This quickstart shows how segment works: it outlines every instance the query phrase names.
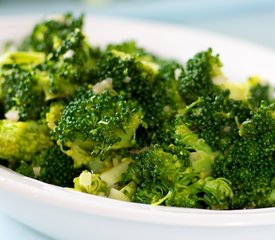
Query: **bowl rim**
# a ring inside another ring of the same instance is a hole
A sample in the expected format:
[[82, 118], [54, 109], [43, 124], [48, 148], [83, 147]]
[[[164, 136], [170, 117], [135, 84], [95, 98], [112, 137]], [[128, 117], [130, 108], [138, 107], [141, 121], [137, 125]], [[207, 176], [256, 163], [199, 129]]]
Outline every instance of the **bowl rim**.
[[18, 196], [34, 202], [85, 214], [106, 217], [119, 220], [123, 220], [155, 224], [179, 226], [214, 227], [237, 227], [260, 226], [275, 225], [275, 208], [250, 209], [240, 210], [214, 210], [157, 206], [143, 204], [130, 202], [125, 202], [113, 199], [78, 192], [74, 190], [52, 185], [27, 177], [21, 175], [5, 167], [0, 166], [0, 190], [4, 194], [8, 194], [12, 193]]

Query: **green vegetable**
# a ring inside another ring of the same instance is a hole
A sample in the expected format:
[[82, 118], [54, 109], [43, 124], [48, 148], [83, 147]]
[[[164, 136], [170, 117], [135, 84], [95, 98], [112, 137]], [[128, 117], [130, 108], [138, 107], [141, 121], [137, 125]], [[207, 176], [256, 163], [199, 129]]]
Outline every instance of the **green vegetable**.
[[[107, 91], [97, 94], [88, 89], [82, 96], [72, 101], [65, 107], [60, 120], [57, 124], [52, 133], [53, 138], [57, 140], [59, 144], [67, 155], [73, 158], [76, 168], [82, 165], [93, 166], [93, 162], [98, 162], [99, 159], [107, 162], [110, 156], [116, 151], [132, 147], [135, 145], [135, 137], [136, 129], [142, 124], [143, 114], [143, 109], [133, 100], [126, 101], [124, 97], [112, 91]], [[100, 171], [98, 167], [90, 170]]]
[[210, 48], [197, 54], [182, 64], [174, 59], [165, 59], [146, 50], [133, 41], [110, 44], [103, 48], [91, 45], [83, 30], [84, 16], [75, 17], [70, 12], [38, 22], [14, 51], [7, 49], [0, 57], [0, 163], [26, 176], [51, 184], [76, 190], [80, 192], [126, 201], [157, 205], [224, 210], [271, 207], [275, 207], [275, 118], [274, 87], [267, 83], [257, 76], [252, 76], [242, 83], [229, 82], [222, 71], [222, 62], [219, 55]]

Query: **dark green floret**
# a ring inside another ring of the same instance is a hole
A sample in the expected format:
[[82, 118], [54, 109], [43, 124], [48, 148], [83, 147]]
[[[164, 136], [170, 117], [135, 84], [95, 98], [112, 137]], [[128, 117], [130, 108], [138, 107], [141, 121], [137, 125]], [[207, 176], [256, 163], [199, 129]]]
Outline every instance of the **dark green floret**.
[[250, 208], [274, 206], [275, 201], [274, 194], [275, 160], [275, 105], [273, 104], [268, 106], [262, 103], [261, 107], [254, 112], [252, 117], [241, 123], [239, 133], [239, 140], [232, 145], [225, 154], [225, 158], [217, 161], [214, 166], [216, 176], [221, 176], [226, 178], [232, 182], [232, 188], [235, 195], [233, 203], [233, 208]]
[[198, 53], [192, 58], [188, 60], [186, 64], [185, 71], [180, 75], [179, 80], [179, 91], [186, 103], [189, 104], [195, 101], [200, 97], [209, 96], [217, 91], [217, 87], [213, 80], [219, 78], [223, 79], [224, 77], [221, 70], [222, 64], [219, 58], [219, 55], [215, 55], [212, 53], [212, 49], [208, 49], [207, 51], [203, 51]]
[[136, 202], [146, 203], [148, 204], [196, 208], [227, 209], [232, 198], [234, 197], [230, 187], [230, 183], [225, 179], [221, 178], [214, 179], [213, 177], [201, 177], [199, 173], [193, 170], [191, 166], [187, 168], [185, 162], [188, 161], [188, 157], [184, 159], [180, 158], [176, 155], [164, 151], [160, 148], [156, 146], [148, 151], [143, 152], [139, 154], [134, 158], [134, 162], [130, 165], [127, 171], [122, 177], [122, 183], [124, 184], [133, 180], [137, 185], [137, 189], [132, 198]]
[[57, 145], [53, 145], [52, 147], [45, 149], [38, 153], [33, 157], [31, 162], [26, 162], [22, 161], [16, 171], [26, 176], [28, 176], [44, 182], [52, 184], [63, 187], [73, 187], [73, 180], [82, 170], [74, 168], [72, 159], [63, 153]]
[[251, 111], [245, 102], [238, 100], [234, 100], [229, 97], [230, 92], [227, 90], [223, 91], [218, 91], [215, 95], [211, 96], [204, 96], [199, 98], [193, 102], [184, 109], [180, 115], [181, 121], [185, 123], [188, 128], [189, 128], [201, 138], [203, 138], [215, 151], [218, 150], [223, 152], [227, 150], [239, 137], [238, 130], [239, 132], [239, 124], [244, 121], [251, 116]]
[[101, 158], [103, 161], [105, 157], [115, 151], [134, 146], [136, 141], [135, 138], [136, 129], [143, 123], [143, 113], [142, 109], [135, 101], [129, 100], [128, 101], [121, 95], [117, 95], [117, 93], [110, 90], [99, 94], [94, 94], [92, 90], [88, 90], [85, 95], [71, 102], [65, 108], [61, 117], [60, 121], [54, 129], [52, 135], [63, 148], [64, 152], [73, 158], [76, 166], [92, 164], [94, 158]]

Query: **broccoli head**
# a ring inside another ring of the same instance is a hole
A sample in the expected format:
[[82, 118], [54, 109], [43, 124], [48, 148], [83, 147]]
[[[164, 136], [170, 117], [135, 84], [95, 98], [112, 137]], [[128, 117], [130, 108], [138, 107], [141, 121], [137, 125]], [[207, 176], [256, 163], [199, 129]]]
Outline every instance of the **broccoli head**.
[[100, 157], [102, 160], [114, 151], [131, 147], [135, 145], [135, 138], [136, 130], [143, 122], [143, 109], [134, 101], [130, 100], [126, 101], [123, 95], [117, 95], [115, 92], [107, 90], [100, 94], [96, 94], [92, 91], [88, 90], [85, 94], [71, 102], [65, 107], [60, 120], [54, 129], [52, 133], [53, 138], [57, 140], [59, 144], [63, 146], [64, 152], [71, 156], [74, 160], [76, 166], [88, 164], [92, 162], [94, 158]]
[[17, 172], [44, 182], [64, 187], [73, 187], [73, 179], [78, 176], [81, 171], [82, 170], [74, 168], [72, 159], [63, 153], [57, 145], [53, 144], [52, 147], [44, 149], [33, 156], [30, 162], [21, 161], [20, 165], [16, 170]]
[[229, 147], [225, 155], [224, 159], [218, 159], [214, 165], [215, 175], [224, 177], [232, 182], [232, 188], [235, 195], [233, 203], [233, 208], [245, 208], [268, 207], [275, 205], [274, 192], [275, 162], [274, 163], [275, 141], [275, 104], [268, 105], [262, 104], [258, 109], [254, 111], [252, 117], [241, 123], [239, 133], [239, 139], [235, 141], [233, 145]]
[[26, 38], [18, 48], [24, 51], [32, 51], [43, 52], [48, 54], [54, 51], [59, 47], [61, 42], [68, 37], [68, 35], [76, 29], [82, 29], [83, 25], [83, 15], [78, 17], [74, 17], [70, 12], [66, 14], [49, 17], [43, 21], [35, 25], [30, 35], [26, 37]]
[[199, 97], [208, 96], [216, 92], [219, 87], [214, 83], [216, 82], [225, 81], [224, 76], [221, 70], [222, 64], [219, 58], [219, 55], [213, 55], [211, 48], [206, 51], [200, 52], [196, 54], [193, 58], [189, 59], [186, 64], [185, 71], [182, 72], [179, 77], [179, 91], [187, 105], [190, 104], [199, 98]]
[[177, 115], [175, 123], [175, 129], [174, 140], [177, 147], [177, 153], [181, 147], [182, 148], [187, 149], [190, 153], [189, 160], [194, 171], [201, 174], [201, 176], [208, 176], [212, 175], [213, 170], [213, 166], [215, 159], [223, 157], [219, 151], [213, 151], [211, 147], [207, 144], [203, 138], [199, 138], [199, 136], [189, 129], [182, 119], [181, 115]]
[[11, 120], [4, 119], [0, 121], [0, 159], [5, 159], [9, 161], [12, 165], [16, 163], [21, 160], [30, 161], [34, 155], [44, 149], [49, 147], [52, 143], [50, 140], [49, 134], [46, 126], [41, 125], [34, 121], [18, 122], [11, 121]]
[[238, 139], [239, 123], [245, 120], [250, 117], [251, 108], [248, 108], [247, 104], [240, 100], [234, 100], [230, 98], [230, 92], [227, 90], [221, 91], [212, 96], [207, 96], [201, 97], [189, 105], [181, 111], [180, 118], [183, 123], [196, 134], [201, 138], [205, 140], [207, 144], [209, 144], [214, 151], [219, 151], [223, 152], [227, 150], [230, 145], [233, 144], [236, 139]]
[[156, 205], [163, 204], [169, 206], [180, 206], [197, 208], [200, 207], [205, 207], [213, 209], [223, 209], [228, 208], [230, 202], [233, 196], [231, 189], [227, 180], [220, 178], [215, 179], [211, 177], [203, 177], [197, 172], [193, 170], [191, 166], [186, 167], [186, 161], [189, 161], [188, 154], [183, 158], [165, 151], [157, 146], [143, 152], [134, 157], [134, 162], [130, 164], [128, 170], [122, 176], [121, 184], [125, 184], [134, 181], [137, 186], [136, 191], [132, 197], [132, 201]]
[[87, 170], [84, 170], [78, 177], [74, 178], [74, 190], [85, 193], [102, 196], [108, 196], [108, 188], [106, 182], [100, 178], [99, 174], [96, 174]]

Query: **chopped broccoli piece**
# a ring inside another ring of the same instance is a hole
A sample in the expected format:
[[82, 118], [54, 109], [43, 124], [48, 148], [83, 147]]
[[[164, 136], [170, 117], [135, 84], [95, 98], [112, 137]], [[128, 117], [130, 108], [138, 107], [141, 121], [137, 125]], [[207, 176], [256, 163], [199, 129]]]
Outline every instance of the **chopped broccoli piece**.
[[175, 128], [175, 141], [176, 145], [186, 147], [187, 149], [191, 151], [190, 154], [189, 159], [191, 164], [194, 171], [199, 173], [203, 176], [210, 176], [212, 173], [213, 166], [215, 159], [221, 156], [219, 152], [214, 152], [211, 148], [205, 141], [204, 139], [198, 137], [198, 135], [192, 132], [182, 121], [179, 117], [176, 119]]
[[182, 122], [190, 129], [201, 138], [205, 140], [207, 144], [209, 144], [214, 151], [226, 151], [231, 144], [237, 139], [238, 139], [239, 123], [240, 122], [244, 121], [251, 116], [251, 111], [243, 101], [239, 100], [234, 100], [229, 98], [230, 91], [226, 90], [220, 92], [213, 96], [207, 96], [198, 98], [197, 100], [189, 105], [181, 112], [180, 117]]
[[0, 159], [5, 159], [9, 161], [13, 164], [21, 160], [30, 161], [35, 154], [44, 149], [52, 145], [48, 132], [47, 127], [40, 125], [36, 121], [16, 122], [10, 120], [4, 119], [0, 121]]
[[213, 55], [212, 49], [208, 49], [207, 51], [199, 52], [192, 58], [188, 60], [186, 66], [185, 71], [182, 72], [179, 77], [179, 91], [187, 105], [195, 101], [200, 97], [208, 96], [216, 92], [220, 88], [214, 83], [217, 82], [224, 81], [224, 76], [221, 70], [222, 64], [219, 58], [219, 55]]
[[233, 202], [233, 208], [250, 208], [274, 206], [275, 202], [272, 194], [274, 190], [275, 164], [274, 160], [275, 146], [275, 106], [274, 104], [267, 106], [262, 104], [260, 108], [256, 110], [251, 118], [241, 123], [239, 133], [240, 135], [239, 140], [235, 141], [225, 154], [225, 157], [216, 161], [214, 165], [215, 175], [227, 178], [232, 184], [232, 188], [235, 195]]
[[133, 181], [137, 184], [137, 188], [132, 197], [132, 201], [156, 205], [164, 204], [168, 206], [195, 207], [205, 207], [213, 209], [227, 209], [230, 204], [233, 194], [230, 187], [230, 183], [226, 179], [209, 177], [202, 177], [190, 167], [186, 167], [184, 161], [177, 156], [167, 152], [157, 146], [139, 154], [134, 158], [134, 162], [130, 164], [128, 169], [122, 177], [121, 184], [126, 184]]
[[135, 134], [136, 130], [143, 122], [143, 109], [134, 101], [126, 101], [124, 97], [111, 91], [105, 91], [100, 94], [95, 94], [89, 90], [83, 96], [72, 101], [65, 107], [63, 113], [59, 122], [52, 132], [53, 139], [56, 139], [63, 148], [68, 148], [64, 152], [73, 158], [76, 166], [87, 165], [100, 155], [102, 160], [114, 151], [134, 146], [135, 142]]
[[79, 175], [80, 169], [74, 168], [73, 164], [73, 160], [63, 153], [57, 145], [53, 145], [52, 147], [45, 149], [38, 153], [33, 156], [31, 162], [22, 161], [16, 171], [26, 176], [28, 176], [44, 182], [64, 187], [72, 187], [74, 178]]
[[[129, 164], [132, 160], [130, 158], [126, 158], [121, 160], [122, 161], [112, 168], [100, 174], [96, 174], [96, 173], [85, 170], [77, 177], [74, 180], [74, 189], [78, 191], [87, 193], [95, 195], [106, 196], [110, 196], [108, 195], [112, 193], [116, 195], [118, 195], [115, 190], [115, 184], [116, 184], [120, 181], [121, 177], [121, 176], [127, 169]], [[132, 193], [130, 189], [134, 187], [133, 185], [129, 186], [123, 190], [119, 196], [123, 196], [124, 192], [129, 197]], [[128, 190], [129, 192], [126, 191]]]
[[67, 13], [67, 14], [50, 17], [39, 23], [34, 26], [33, 30], [29, 36], [28, 35], [19, 48], [25, 51], [33, 51], [44, 52], [47, 54], [51, 53], [57, 49], [61, 44], [61, 42], [65, 39], [76, 29], [82, 29], [83, 25], [83, 15], [79, 16], [78, 18], [74, 18], [71, 13]]
[[108, 189], [107, 185], [105, 181], [101, 179], [99, 175], [94, 173], [87, 170], [84, 170], [79, 176], [74, 179], [74, 190], [95, 195], [103, 196], [107, 196], [108, 194]]

